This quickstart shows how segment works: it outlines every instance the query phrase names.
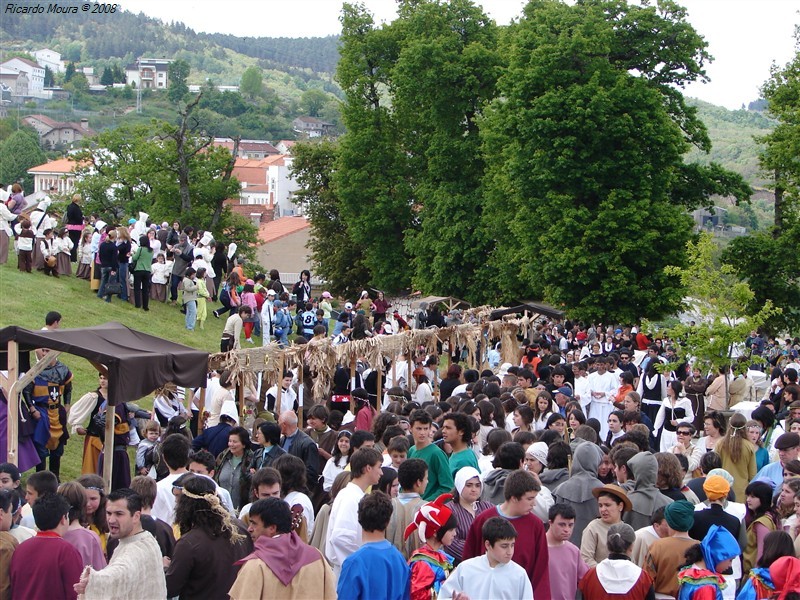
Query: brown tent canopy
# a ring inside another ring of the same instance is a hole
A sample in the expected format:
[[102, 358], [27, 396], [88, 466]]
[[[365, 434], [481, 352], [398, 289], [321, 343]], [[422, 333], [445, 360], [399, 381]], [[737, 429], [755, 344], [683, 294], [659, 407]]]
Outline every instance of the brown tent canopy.
[[17, 341], [20, 352], [29, 352], [38, 348], [47, 348], [75, 355], [107, 366], [109, 382], [109, 403], [113, 405], [138, 399], [151, 393], [168, 382], [187, 387], [200, 387], [205, 385], [208, 365], [208, 353], [178, 344], [147, 334], [133, 330], [119, 323], [112, 322], [96, 326], [82, 328], [32, 331], [16, 326], [10, 326], [0, 330], [0, 347], [5, 354], [9, 341]]
[[512, 306], [493, 310], [488, 318], [491, 320], [498, 320], [505, 316], [513, 314], [522, 314], [527, 311], [533, 315], [541, 315], [553, 319], [563, 319], [565, 316], [565, 312], [550, 305], [527, 300], [522, 300]]

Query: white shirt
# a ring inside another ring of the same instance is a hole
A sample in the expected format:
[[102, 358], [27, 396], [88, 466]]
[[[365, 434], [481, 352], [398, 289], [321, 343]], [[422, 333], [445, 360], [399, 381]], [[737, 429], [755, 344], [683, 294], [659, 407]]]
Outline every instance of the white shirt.
[[297, 504], [302, 505], [303, 513], [306, 519], [308, 539], [310, 539], [312, 535], [315, 522], [314, 511], [312, 503], [309, 497], [304, 493], [296, 491], [291, 491], [283, 500], [291, 507]]
[[619, 387], [617, 379], [613, 373], [607, 372], [601, 375], [597, 371], [588, 376], [590, 392], [602, 392], [605, 396], [597, 398], [592, 395], [589, 400], [596, 403], [611, 403]]
[[178, 473], [169, 475], [157, 483], [157, 494], [151, 512], [151, 516], [163, 521], [171, 526], [174, 524], [176, 500], [172, 490], [173, 484], [183, 473]]
[[499, 564], [493, 569], [489, 564], [486, 554], [466, 560], [459, 564], [442, 585], [439, 592], [439, 598], [448, 599], [452, 597], [455, 592], [466, 592], [470, 598], [475, 598], [499, 600], [534, 600], [533, 589], [526, 571], [513, 561], [503, 564]]
[[325, 555], [332, 564], [337, 575], [341, 572], [341, 567], [345, 559], [351, 555], [362, 546], [362, 529], [358, 521], [358, 504], [365, 492], [357, 485], [351, 481], [339, 493], [333, 503], [329, 519], [328, 530], [328, 537], [325, 548]]

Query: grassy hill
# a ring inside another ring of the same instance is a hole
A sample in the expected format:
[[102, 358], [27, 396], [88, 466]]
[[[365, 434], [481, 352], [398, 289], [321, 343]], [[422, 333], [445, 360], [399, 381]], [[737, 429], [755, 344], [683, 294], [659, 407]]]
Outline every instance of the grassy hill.
[[[187, 331], [184, 326], [183, 316], [175, 306], [151, 303], [149, 312], [138, 310], [116, 298], [109, 305], [90, 292], [88, 282], [71, 277], [51, 278], [39, 273], [20, 273], [16, 267], [16, 259], [12, 251], [9, 263], [0, 267], [0, 327], [16, 325], [31, 329], [40, 329], [44, 324], [44, 316], [48, 311], [57, 310], [63, 315], [62, 327], [82, 327], [117, 321], [137, 330], [210, 352], [218, 351], [224, 321], [215, 319], [210, 313], [204, 330]], [[61, 359], [74, 374], [73, 402], [89, 391], [96, 389], [97, 371], [84, 359], [64, 354]], [[79, 476], [83, 444], [82, 439], [76, 436], [68, 442], [62, 464], [62, 476], [67, 479]], [[152, 397], [140, 400], [141, 406], [151, 408]]]

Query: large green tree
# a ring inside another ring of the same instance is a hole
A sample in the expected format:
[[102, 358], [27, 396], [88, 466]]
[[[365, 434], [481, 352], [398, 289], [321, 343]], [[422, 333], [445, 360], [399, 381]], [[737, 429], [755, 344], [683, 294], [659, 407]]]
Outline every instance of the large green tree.
[[189, 91], [187, 81], [191, 69], [189, 64], [181, 58], [170, 63], [168, 67], [168, 96], [169, 100], [175, 103], [182, 101]]
[[375, 28], [372, 16], [361, 6], [345, 4], [342, 13], [341, 56], [337, 70], [337, 78], [345, 94], [342, 110], [342, 118], [348, 133], [342, 137], [334, 177], [342, 217], [346, 220], [353, 241], [362, 253], [370, 276], [369, 284], [388, 291], [396, 291], [407, 287], [410, 281], [408, 258], [404, 245], [404, 233], [411, 222], [412, 206], [406, 159], [398, 143], [397, 125], [392, 114], [390, 100], [384, 93], [390, 82], [391, 69], [397, 55], [395, 35], [389, 28]]
[[391, 96], [399, 133], [399, 141], [410, 167], [410, 180], [415, 208], [415, 226], [407, 231], [406, 248], [412, 259], [414, 287], [426, 293], [444, 293], [475, 300], [490, 300], [490, 287], [487, 283], [486, 257], [491, 248], [492, 239], [483, 220], [483, 187], [484, 165], [478, 122], [481, 111], [494, 96], [501, 62], [497, 47], [498, 27], [469, 0], [454, 0], [450, 2], [405, 0], [400, 3], [398, 19], [390, 26], [397, 31], [399, 53], [391, 74]]
[[[771, 133], [759, 139], [763, 146], [760, 158], [762, 169], [772, 178], [775, 197], [774, 225], [769, 232], [753, 234], [733, 240], [723, 255], [723, 260], [734, 267], [738, 275], [747, 280], [755, 296], [748, 305], [749, 314], [755, 314], [766, 301], [771, 301], [783, 311], [772, 315], [765, 325], [774, 332], [795, 331], [800, 327], [800, 255], [797, 251], [797, 242], [800, 231], [800, 51], [797, 50], [792, 60], [782, 67], [774, 66], [770, 77], [762, 88], [762, 94], [768, 102], [768, 112], [779, 122]], [[800, 49], [800, 29], [795, 31], [795, 38]]]
[[311, 238], [310, 242], [311, 258], [315, 272], [329, 283], [329, 290], [344, 297], [356, 297], [370, 276], [364, 264], [364, 254], [350, 236], [347, 221], [342, 217], [333, 174], [337, 163], [338, 145], [329, 139], [298, 144], [293, 147], [292, 171], [300, 188], [295, 197], [311, 222]]
[[487, 112], [482, 132], [487, 163], [487, 213], [497, 245], [490, 259], [502, 298], [541, 296], [579, 318], [623, 322], [666, 315], [677, 308], [685, 289], [678, 277], [664, 268], [684, 266], [692, 222], [686, 211], [699, 205], [714, 191], [746, 196], [749, 189], [740, 178], [715, 166], [683, 165], [683, 155], [692, 143], [706, 151], [710, 145], [705, 129], [676, 87], [705, 77], [706, 44], [685, 20], [685, 11], [668, 0], [653, 5], [630, 6], [623, 0], [588, 0], [571, 6], [547, 0], [532, 0], [508, 36], [509, 65], [498, 83], [498, 97]]
[[251, 99], [260, 96], [262, 92], [263, 80], [261, 69], [254, 65], [247, 68], [242, 75], [240, 85], [240, 93]]
[[39, 144], [38, 136], [34, 130], [25, 127], [9, 135], [0, 145], [0, 182], [7, 185], [14, 182], [19, 182], [27, 194], [33, 192], [33, 177], [27, 173], [28, 170], [46, 162], [46, 157]]

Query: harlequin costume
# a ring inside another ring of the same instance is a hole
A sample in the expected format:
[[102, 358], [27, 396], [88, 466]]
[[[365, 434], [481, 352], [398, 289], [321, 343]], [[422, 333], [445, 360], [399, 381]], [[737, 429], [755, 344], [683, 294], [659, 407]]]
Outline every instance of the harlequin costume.
[[723, 600], [722, 591], [726, 586], [725, 578], [716, 572], [717, 565], [726, 560], [734, 558], [740, 554], [739, 544], [730, 532], [718, 525], [712, 525], [700, 544], [703, 557], [704, 567], [693, 565], [679, 572], [678, 577], [679, 585], [678, 600]]
[[46, 368], [25, 388], [24, 393], [29, 408], [38, 412], [40, 417], [36, 422], [33, 437], [33, 442], [41, 461], [39, 466], [40, 470], [45, 468], [44, 462], [50, 456], [50, 470], [58, 477], [60, 470], [60, 461], [68, 437], [65, 404], [69, 404], [71, 398], [73, 374], [62, 362], [56, 361], [54, 365]]
[[[422, 547], [414, 551], [409, 559], [409, 564], [411, 568], [411, 600], [429, 600], [438, 595], [440, 587], [453, 569], [453, 557], [442, 551], [432, 548], [425, 542]], [[404, 539], [408, 538], [415, 530], [423, 543], [433, 536], [452, 519], [452, 511], [444, 504], [452, 499], [452, 494], [442, 494], [432, 502], [422, 505], [416, 514], [414, 519], [405, 530]]]

